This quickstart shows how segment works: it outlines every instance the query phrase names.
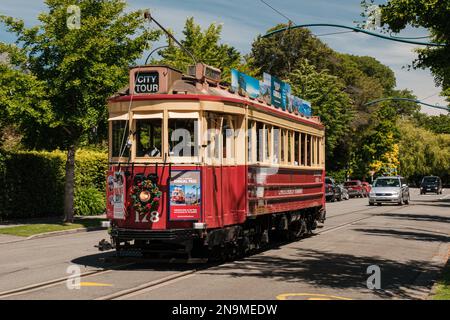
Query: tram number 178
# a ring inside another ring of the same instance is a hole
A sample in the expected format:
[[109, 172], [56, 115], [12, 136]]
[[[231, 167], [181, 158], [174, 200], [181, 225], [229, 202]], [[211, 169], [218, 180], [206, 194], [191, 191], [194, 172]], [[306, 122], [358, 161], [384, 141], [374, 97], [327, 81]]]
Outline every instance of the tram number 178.
[[155, 211], [151, 212], [149, 212], [141, 214], [142, 213], [136, 212], [135, 215], [135, 223], [149, 223], [147, 222], [155, 223], [159, 222], [160, 218], [160, 216], [159, 212]]

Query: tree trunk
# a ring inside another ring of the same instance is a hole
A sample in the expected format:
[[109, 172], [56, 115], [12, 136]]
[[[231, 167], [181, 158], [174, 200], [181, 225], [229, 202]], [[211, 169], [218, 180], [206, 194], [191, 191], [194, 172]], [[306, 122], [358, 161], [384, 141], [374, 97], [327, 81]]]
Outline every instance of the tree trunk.
[[64, 221], [67, 222], [72, 223], [74, 218], [74, 191], [75, 169], [75, 158], [76, 148], [75, 143], [68, 148], [65, 172], [65, 184], [64, 207], [64, 217], [65, 217]]

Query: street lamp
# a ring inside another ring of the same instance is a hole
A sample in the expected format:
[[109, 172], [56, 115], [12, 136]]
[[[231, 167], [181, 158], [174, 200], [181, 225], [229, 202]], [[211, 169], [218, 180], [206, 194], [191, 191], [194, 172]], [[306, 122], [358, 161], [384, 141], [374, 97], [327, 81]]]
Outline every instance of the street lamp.
[[266, 38], [271, 36], [282, 32], [287, 30], [299, 28], [314, 27], [328, 27], [341, 28], [351, 30], [355, 32], [360, 32], [372, 36], [380, 38], [387, 40], [411, 44], [426, 46], [442, 47], [446, 47], [448, 44], [432, 43], [412, 40], [412, 39], [403, 38], [388, 36], [363, 29], [355, 27], [348, 26], [336, 24], [305, 24], [301, 25], [292, 25], [272, 31], [261, 37]]

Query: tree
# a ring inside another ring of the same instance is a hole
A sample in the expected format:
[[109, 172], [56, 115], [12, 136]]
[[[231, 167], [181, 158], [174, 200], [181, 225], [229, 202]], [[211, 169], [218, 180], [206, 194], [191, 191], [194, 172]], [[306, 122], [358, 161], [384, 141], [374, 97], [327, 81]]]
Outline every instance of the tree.
[[363, 176], [367, 175], [370, 171], [374, 171], [378, 173], [391, 173], [398, 170], [398, 148], [399, 134], [397, 126], [397, 119], [398, 117], [396, 108], [388, 102], [384, 102], [378, 110], [372, 115], [370, 125], [365, 131], [361, 143], [361, 147], [359, 157], [358, 168], [359, 174]]
[[[313, 36], [309, 29], [300, 28], [286, 30], [285, 32], [275, 34], [270, 37], [264, 38], [260, 36], [253, 42], [251, 54], [253, 67], [260, 70], [261, 76], [263, 71], [283, 79], [287, 78], [291, 72], [298, 68], [299, 64], [305, 59], [319, 71], [326, 69], [333, 70], [332, 66], [336, 60], [333, 50], [321, 41]], [[289, 26], [284, 24], [279, 24], [268, 30], [269, 32]]]
[[449, 22], [450, 10], [450, 0], [441, 0], [437, 1], [423, 0], [389, 0], [386, 4], [382, 6], [382, 22], [391, 30], [398, 33], [409, 25], [416, 28], [421, 27], [428, 29], [431, 36], [429, 40], [432, 42], [447, 45], [439, 47], [428, 47], [417, 50], [418, 54], [418, 58], [412, 65], [417, 68], [430, 68], [435, 77], [436, 82], [443, 87], [445, 95], [450, 99], [450, 61], [448, 57], [450, 56], [450, 26]]
[[[105, 121], [107, 113], [106, 99], [127, 83], [128, 68], [149, 46], [149, 42], [156, 39], [160, 34], [146, 29], [142, 12], [125, 12], [126, 4], [123, 0], [87, 0], [83, 1], [59, 0], [45, 0], [49, 12], [40, 14], [38, 18], [40, 24], [31, 28], [25, 28], [23, 21], [4, 16], [0, 18], [10, 32], [17, 34], [17, 42], [27, 55], [27, 68], [33, 77], [45, 86], [46, 99], [50, 109], [49, 115], [41, 124], [38, 115], [22, 126], [26, 137], [42, 141], [50, 135], [53, 148], [64, 148], [67, 152], [64, 213], [66, 221], [73, 221], [74, 169], [75, 155], [77, 147], [89, 131], [96, 127], [100, 121]], [[69, 5], [77, 4], [81, 14], [81, 23], [79, 28], [68, 28], [68, 19], [73, 18]], [[33, 112], [39, 112], [33, 108]]]
[[331, 75], [325, 71], [318, 72], [315, 67], [304, 60], [289, 76], [289, 81], [292, 85], [294, 94], [311, 102], [313, 114], [320, 117], [326, 128], [326, 155], [329, 162], [337, 161], [333, 156], [337, 145], [342, 137], [344, 137], [349, 130], [349, 124], [353, 117], [352, 101], [348, 94], [344, 93], [344, 84], [336, 77]]
[[423, 128], [438, 134], [450, 134], [450, 114], [444, 115], [443, 114], [436, 116], [429, 116], [425, 114], [421, 113], [416, 113], [418, 114], [414, 114], [413, 118], [416, 124], [417, 125]]
[[447, 180], [450, 178], [450, 134], [437, 134], [423, 128], [417, 127], [414, 123], [409, 120], [400, 120], [398, 125], [400, 133], [400, 170], [402, 175], [419, 181], [425, 175], [438, 175]]
[[[222, 25], [211, 24], [206, 30], [202, 31], [201, 27], [195, 23], [194, 18], [191, 17], [186, 20], [185, 26], [183, 31], [184, 39], [180, 41], [185, 48], [192, 53], [198, 62], [202, 62], [208, 65], [218, 68], [222, 70], [222, 77], [225, 81], [230, 79], [230, 69], [241, 69], [241, 54], [233, 47], [226, 44], [219, 44], [222, 30]], [[185, 73], [188, 67], [194, 64], [192, 58], [181, 48], [173, 43], [172, 39], [168, 39], [168, 48], [163, 49], [158, 52], [162, 58], [159, 63], [171, 65]]]
[[0, 61], [0, 125], [1, 131], [11, 129], [17, 119], [21, 119], [23, 124], [29, 123], [31, 121], [35, 121], [40, 124], [44, 123], [52, 118], [45, 92], [45, 83], [30, 73], [27, 69], [27, 58], [25, 52], [13, 44], [6, 44], [0, 43], [0, 57], [2, 57]]

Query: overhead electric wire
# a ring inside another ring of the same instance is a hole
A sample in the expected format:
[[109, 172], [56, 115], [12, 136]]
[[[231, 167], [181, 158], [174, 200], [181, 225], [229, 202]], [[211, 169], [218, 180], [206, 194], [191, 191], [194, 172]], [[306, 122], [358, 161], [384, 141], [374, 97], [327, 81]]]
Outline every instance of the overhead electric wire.
[[264, 0], [260, 0], [260, 2], [261, 2], [270, 8], [275, 12], [277, 13], [281, 16], [288, 20], [288, 22], [292, 22], [294, 21], [280, 11], [275, 8], [271, 5], [265, 1]]
[[344, 31], [342, 32], [338, 32], [330, 33], [315, 35], [317, 37], [325, 36], [334, 35], [343, 34], [352, 33], [356, 31]]
[[421, 99], [421, 101], [426, 100], [435, 96], [439, 94], [441, 92], [438, 92], [434, 94], [426, 97], [426, 98]]

